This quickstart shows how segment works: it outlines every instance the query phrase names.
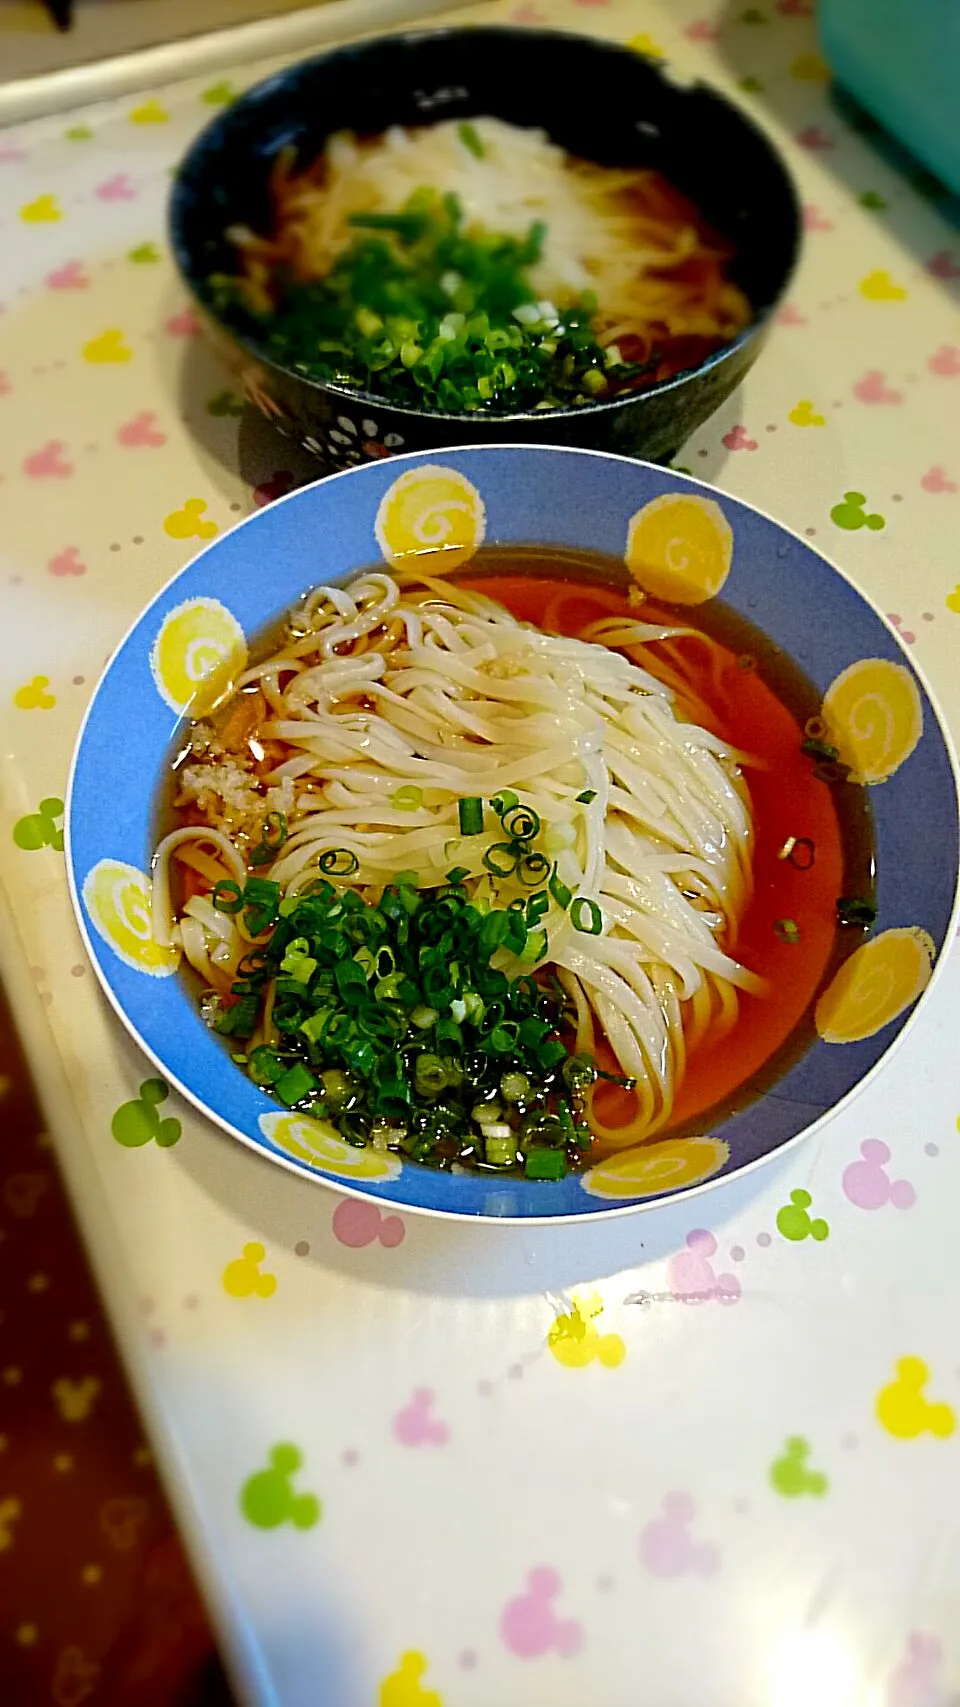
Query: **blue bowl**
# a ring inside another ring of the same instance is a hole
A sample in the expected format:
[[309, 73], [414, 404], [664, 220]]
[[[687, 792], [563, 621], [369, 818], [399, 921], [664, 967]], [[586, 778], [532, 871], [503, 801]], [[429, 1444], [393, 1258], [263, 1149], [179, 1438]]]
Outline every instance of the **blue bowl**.
[[[201, 132], [179, 167], [172, 193], [170, 220], [172, 252], [207, 332], [252, 402], [282, 431], [334, 470], [390, 454], [460, 443], [518, 442], [583, 446], [661, 460], [669, 458], [739, 385], [760, 351], [795, 264], [800, 234], [799, 204], [786, 168], [770, 142], [737, 107], [702, 82], [678, 80], [668, 67], [614, 43], [560, 31], [457, 27], [381, 37], [335, 49], [288, 68], [248, 91]], [[540, 127], [567, 150], [600, 163], [654, 167], [663, 172], [736, 247], [731, 273], [755, 309], [751, 322], [735, 339], [700, 365], [658, 384], [591, 405], [540, 412], [449, 414], [388, 404], [380, 397], [310, 379], [279, 362], [264, 345], [258, 326], [238, 310], [224, 313], [215, 301], [210, 276], [235, 271], [237, 253], [224, 234], [234, 224], [267, 231], [271, 222], [270, 177], [279, 150], [292, 147], [305, 165], [319, 156], [329, 135], [346, 128], [368, 136], [389, 127], [489, 115], [526, 127]]]
[[654, 1139], [576, 1176], [552, 1184], [478, 1173], [444, 1174], [322, 1137], [315, 1123], [283, 1110], [233, 1065], [221, 1042], [201, 1023], [194, 995], [147, 939], [156, 796], [181, 715], [193, 657], [193, 676], [258, 634], [315, 583], [345, 578], [381, 559], [375, 523], [383, 499], [397, 479], [429, 479], [438, 459], [419, 454], [359, 468], [291, 494], [212, 543], [159, 593], [115, 652], [93, 698], [74, 756], [67, 806], [66, 847], [72, 896], [89, 954], [109, 999], [129, 1030], [166, 1079], [214, 1122], [260, 1153], [301, 1175], [400, 1208], [455, 1217], [546, 1220], [614, 1213], [742, 1173], [818, 1126], [866, 1081], [899, 1037], [954, 933], [958, 862], [958, 796], [954, 760], [926, 686], [887, 623], [844, 577], [804, 542], [750, 506], [676, 473], [601, 453], [518, 446], [446, 450], [441, 465], [473, 489], [471, 543], [536, 543], [601, 552], [622, 561], [632, 518], [651, 501], [671, 495], [719, 506], [733, 535], [733, 557], [719, 603], [757, 627], [792, 660], [820, 696], [850, 668], [870, 660], [869, 695], [883, 717], [889, 692], [899, 699], [881, 785], [869, 790], [875, 834], [878, 918], [868, 937], [836, 975], [856, 983], [857, 1023], [837, 1020], [836, 983], [808, 1017], [779, 1077], [763, 1091], [688, 1135]]

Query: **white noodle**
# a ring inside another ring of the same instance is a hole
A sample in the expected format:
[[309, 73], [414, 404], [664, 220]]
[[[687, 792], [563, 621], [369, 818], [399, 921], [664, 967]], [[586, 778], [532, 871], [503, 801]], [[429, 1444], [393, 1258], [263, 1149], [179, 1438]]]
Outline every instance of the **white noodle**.
[[[351, 884], [375, 896], [399, 869], [415, 869], [422, 887], [441, 884], [451, 863], [465, 866], [469, 891], [506, 905], [518, 890], [515, 879], [490, 879], [483, 857], [504, 832], [489, 807], [481, 834], [460, 836], [458, 801], [511, 788], [538, 814], [562, 882], [599, 908], [603, 931], [592, 936], [553, 901], [544, 920], [551, 960], [576, 1010], [577, 1048], [592, 1049], [595, 1023], [636, 1085], [640, 1117], [628, 1130], [653, 1132], [669, 1118], [689, 1052], [709, 1029], [728, 1027], [736, 1017], [737, 989], [758, 993], [762, 983], [731, 956], [737, 923], [749, 898], [753, 831], [738, 755], [707, 730], [680, 718], [672, 691], [638, 662], [599, 643], [549, 635], [518, 621], [491, 600], [433, 580], [376, 573], [342, 588], [318, 587], [293, 616], [299, 660], [291, 664], [289, 643], [245, 678], [270, 685], [271, 713], [256, 733], [286, 749], [267, 776], [249, 777], [264, 798], [278, 778], [294, 791], [287, 838], [272, 865], [261, 870], [291, 896], [316, 879], [323, 852], [345, 848], [358, 860]], [[185, 954], [217, 988], [250, 939], [242, 919], [224, 921], [206, 902], [193, 901], [180, 924]], [[154, 908], [159, 941], [170, 930], [167, 867], [170, 851], [188, 836], [212, 845], [241, 885], [246, 874], [240, 848], [220, 827], [175, 831], [157, 849]], [[664, 630], [620, 623], [621, 640], [642, 658], [644, 639], [663, 638]], [[501, 950], [494, 963], [512, 967]]]

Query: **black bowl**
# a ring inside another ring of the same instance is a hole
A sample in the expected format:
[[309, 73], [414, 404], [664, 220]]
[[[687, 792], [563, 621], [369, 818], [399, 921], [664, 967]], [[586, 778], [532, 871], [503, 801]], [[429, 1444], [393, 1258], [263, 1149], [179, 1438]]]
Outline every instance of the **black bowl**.
[[[335, 468], [399, 450], [423, 450], [446, 445], [518, 441], [609, 450], [656, 460], [667, 459], [727, 398], [756, 359], [797, 257], [800, 223], [797, 199], [786, 169], [768, 140], [736, 107], [703, 83], [683, 83], [667, 67], [623, 47], [566, 32], [497, 28], [449, 28], [371, 39], [306, 60], [251, 89], [203, 131], [182, 162], [173, 189], [170, 216], [173, 252], [205, 326], [250, 398], [283, 431]], [[275, 362], [239, 313], [236, 322], [213, 306], [209, 275], [236, 271], [236, 253], [224, 234], [234, 224], [270, 229], [269, 177], [278, 150], [293, 145], [304, 165], [319, 155], [329, 135], [344, 128], [370, 135], [388, 127], [483, 115], [543, 129], [564, 149], [599, 163], [658, 168], [697, 205], [708, 222], [736, 245], [730, 272], [755, 309], [752, 321], [733, 341], [697, 367], [647, 389], [582, 407], [506, 415], [450, 414], [391, 405], [376, 396], [310, 379]]]

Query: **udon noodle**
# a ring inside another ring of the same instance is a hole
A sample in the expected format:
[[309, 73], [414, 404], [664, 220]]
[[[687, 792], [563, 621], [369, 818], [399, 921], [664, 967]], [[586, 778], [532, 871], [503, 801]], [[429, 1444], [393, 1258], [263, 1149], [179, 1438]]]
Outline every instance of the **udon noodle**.
[[[450, 866], [474, 907], [524, 903], [519, 878], [496, 868], [504, 827], [489, 810], [479, 833], [463, 834], [461, 802], [518, 800], [537, 826], [536, 847], [552, 875], [539, 922], [548, 946], [535, 975], [554, 974], [564, 994], [573, 1050], [590, 1055], [604, 1039], [625, 1077], [636, 1083], [637, 1113], [628, 1141], [651, 1134], [668, 1122], [691, 1049], [735, 1020], [739, 991], [759, 992], [760, 981], [735, 958], [737, 930], [751, 891], [752, 813], [738, 754], [696, 720], [698, 705], [648, 644], [691, 631], [643, 623], [627, 615], [595, 621], [577, 639], [541, 632], [476, 590], [404, 570], [366, 573], [345, 586], [318, 586], [292, 615], [279, 647], [243, 674], [216, 719], [193, 725], [175, 774], [181, 826], [161, 839], [155, 862], [154, 919], [159, 940], [178, 943], [209, 991], [225, 996], [253, 939], [244, 917], [216, 910], [209, 890], [227, 878], [242, 887], [255, 849], [259, 874], [278, 884], [286, 900], [310, 893], [333, 859], [348, 860], [350, 888], [375, 901], [401, 872], [415, 871], [420, 890], [444, 891]], [[263, 855], [266, 814], [285, 825], [283, 844]], [[269, 995], [253, 1042], [272, 1042]], [[511, 970], [510, 953], [501, 948], [491, 962]], [[626, 1141], [592, 1121], [600, 1140]]]

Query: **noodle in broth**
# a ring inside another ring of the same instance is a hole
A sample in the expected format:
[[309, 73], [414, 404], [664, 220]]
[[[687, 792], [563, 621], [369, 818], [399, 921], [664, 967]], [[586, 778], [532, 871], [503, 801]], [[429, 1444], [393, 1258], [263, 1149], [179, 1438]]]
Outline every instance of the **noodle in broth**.
[[[698, 631], [621, 614], [593, 619], [576, 639], [524, 623], [482, 592], [417, 572], [370, 572], [341, 587], [318, 587], [292, 615], [279, 648], [243, 674], [215, 721], [194, 725], [176, 768], [178, 826], [161, 840], [155, 860], [154, 915], [157, 937], [177, 943], [206, 988], [207, 1018], [230, 1014], [234, 988], [269, 937], [248, 911], [219, 909], [217, 885], [242, 892], [253, 870], [289, 913], [321, 888], [362, 897], [375, 911], [404, 883], [415, 886], [417, 904], [467, 907], [475, 917], [512, 907], [531, 922], [520, 954], [501, 944], [488, 963], [512, 987], [545, 988], [555, 991], [555, 1023], [535, 1021], [563, 1041], [562, 1060], [607, 1061], [630, 1085], [636, 1108], [627, 1128], [608, 1129], [594, 1108], [593, 1073], [573, 1086], [573, 1112], [589, 1122], [587, 1140], [566, 1147], [575, 1166], [591, 1144], [636, 1142], [668, 1124], [691, 1052], [735, 1023], [740, 993], [760, 994], [764, 983], [734, 956], [738, 929], [751, 895], [754, 827], [741, 754], [703, 724], [711, 717], [669, 650]], [[468, 1126], [470, 1143], [440, 1154], [440, 1162], [523, 1159], [502, 1093], [493, 1125]], [[273, 1022], [292, 975], [281, 970], [262, 985], [243, 1058], [285, 1042]], [[531, 1082], [530, 1058], [497, 1076], [529, 1081], [519, 1101], [552, 1120], [562, 1065], [556, 1053], [541, 1085]], [[354, 1141], [402, 1143], [408, 1135], [395, 1109], [379, 1130], [353, 1128]], [[315, 1084], [296, 1101], [307, 1110], [317, 1101]], [[326, 1059], [319, 1044], [310, 1058], [318, 1069]], [[449, 1005], [465, 1021], [463, 994]], [[437, 1014], [424, 1033], [432, 1051]]]

